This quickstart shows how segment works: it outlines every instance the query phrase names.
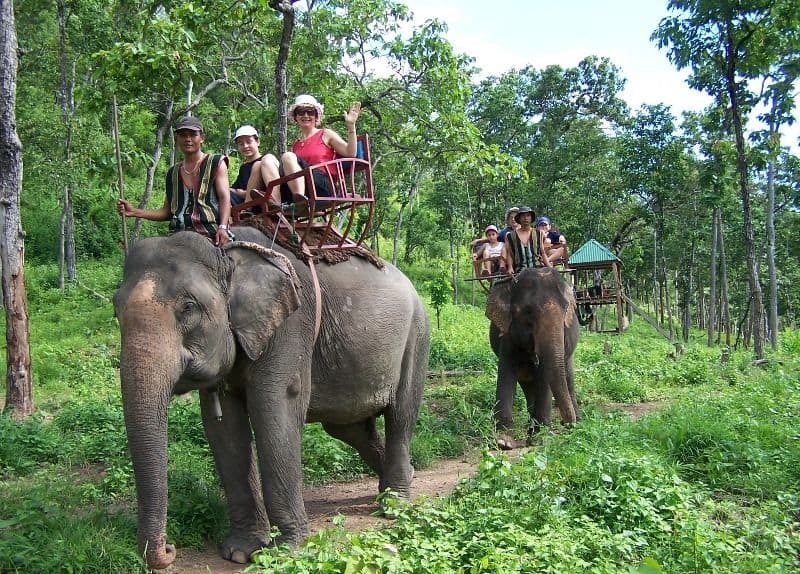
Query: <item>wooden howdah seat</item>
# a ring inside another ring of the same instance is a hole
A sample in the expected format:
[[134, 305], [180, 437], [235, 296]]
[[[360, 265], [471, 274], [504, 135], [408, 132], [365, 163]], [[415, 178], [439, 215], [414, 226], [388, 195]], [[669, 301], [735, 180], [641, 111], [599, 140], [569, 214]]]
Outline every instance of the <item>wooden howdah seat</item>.
[[[271, 227], [284, 228], [289, 233], [298, 237], [301, 244], [306, 246], [312, 253], [328, 250], [360, 250], [370, 228], [374, 213], [374, 193], [369, 143], [369, 135], [364, 134], [357, 136], [358, 148], [356, 157], [344, 157], [310, 166], [300, 171], [269, 182], [263, 197], [234, 206], [231, 213], [233, 222], [238, 223], [256, 216], [269, 221]], [[300, 203], [284, 203], [280, 207], [267, 204], [274, 188], [300, 177], [304, 178], [307, 201]], [[330, 197], [317, 195], [312, 170], [329, 166], [328, 177], [334, 194]]]

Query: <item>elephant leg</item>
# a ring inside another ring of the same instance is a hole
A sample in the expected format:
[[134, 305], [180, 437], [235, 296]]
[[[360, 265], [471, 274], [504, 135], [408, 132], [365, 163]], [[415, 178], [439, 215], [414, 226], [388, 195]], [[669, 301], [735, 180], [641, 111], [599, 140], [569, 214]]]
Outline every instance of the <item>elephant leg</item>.
[[533, 378], [521, 384], [526, 401], [529, 423], [528, 436], [530, 440], [533, 433], [537, 432], [544, 426], [549, 426], [551, 422], [552, 402], [552, 393], [549, 387], [542, 379], [542, 369], [537, 367], [534, 371]]
[[377, 430], [375, 417], [371, 417], [366, 420], [351, 424], [342, 424], [322, 423], [323, 429], [330, 435], [352, 446], [359, 454], [364, 462], [375, 472], [378, 477], [382, 477], [383, 473], [385, 448], [382, 439]]
[[498, 365], [497, 381], [496, 388], [496, 398], [494, 414], [497, 428], [498, 431], [508, 431], [513, 429], [513, 404], [516, 391], [517, 377], [517, 370], [509, 365], [507, 360], [501, 355]]
[[414, 331], [408, 339], [401, 366], [397, 390], [394, 398], [384, 411], [386, 442], [384, 462], [384, 471], [381, 476], [379, 484], [380, 493], [390, 489], [402, 498], [406, 499], [410, 497], [410, 485], [414, 474], [410, 451], [411, 439], [415, 428], [421, 405], [423, 388], [427, 373], [428, 341], [427, 336]]
[[200, 391], [201, 412], [206, 436], [213, 452], [216, 468], [224, 488], [229, 506], [231, 532], [219, 548], [223, 558], [239, 563], [247, 563], [252, 553], [268, 544], [269, 523], [264, 508], [258, 471], [249, 422], [244, 402], [237, 394], [231, 392], [223, 393], [219, 398], [222, 411], [222, 420], [215, 419], [212, 391]]
[[574, 361], [570, 352], [565, 362], [565, 366], [568, 390], [573, 406], [576, 422], [581, 420], [581, 416], [574, 387]]
[[[299, 373], [296, 364], [289, 365], [290, 360], [298, 357], [287, 352], [282, 355], [281, 360], [270, 364], [270, 373], [259, 373], [248, 389], [248, 410], [256, 441], [264, 500], [270, 524], [280, 530], [281, 535], [275, 542], [296, 545], [305, 540], [308, 534], [308, 520], [304, 505], [301, 457], [301, 435], [308, 403], [310, 384], [310, 365], [301, 368]], [[304, 386], [303, 380], [308, 381]]]

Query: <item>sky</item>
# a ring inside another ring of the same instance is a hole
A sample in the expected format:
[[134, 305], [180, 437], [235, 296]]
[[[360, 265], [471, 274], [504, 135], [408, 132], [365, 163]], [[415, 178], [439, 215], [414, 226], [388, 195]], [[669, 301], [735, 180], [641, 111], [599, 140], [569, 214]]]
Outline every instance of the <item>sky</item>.
[[[685, 82], [688, 70], [679, 71], [669, 62], [666, 50], [660, 50], [650, 37], [662, 18], [667, 17], [666, 0], [508, 0], [496, 3], [484, 0], [402, 0], [414, 13], [417, 24], [434, 17], [448, 24], [447, 38], [458, 52], [475, 57], [475, 66], [482, 70], [482, 76], [499, 75], [507, 70], [530, 65], [538, 69], [554, 64], [572, 68], [588, 55], [607, 57], [619, 68], [626, 81], [622, 96], [634, 111], [644, 104], [667, 104], [680, 121], [682, 111], [701, 111], [713, 101], [707, 94], [691, 89]], [[800, 130], [794, 128], [786, 133], [792, 143], [796, 144]]]

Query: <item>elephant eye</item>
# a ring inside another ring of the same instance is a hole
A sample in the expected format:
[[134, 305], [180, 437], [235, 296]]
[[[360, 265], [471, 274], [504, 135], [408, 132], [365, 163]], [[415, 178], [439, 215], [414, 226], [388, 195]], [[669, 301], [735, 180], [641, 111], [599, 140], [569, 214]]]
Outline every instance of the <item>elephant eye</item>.
[[192, 300], [185, 300], [181, 308], [181, 315], [185, 317], [186, 316], [194, 312], [197, 306], [196, 302]]

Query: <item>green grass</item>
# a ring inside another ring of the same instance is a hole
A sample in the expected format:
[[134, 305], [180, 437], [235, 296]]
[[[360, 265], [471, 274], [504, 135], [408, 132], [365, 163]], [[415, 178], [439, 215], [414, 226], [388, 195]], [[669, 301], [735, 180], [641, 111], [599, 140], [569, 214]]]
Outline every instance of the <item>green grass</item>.
[[[699, 334], [676, 361], [666, 357], [673, 347], [639, 320], [626, 333], [616, 337], [583, 332], [576, 355], [576, 380], [585, 418], [576, 428], [542, 433], [538, 446], [516, 461], [485, 450], [477, 475], [446, 499], [393, 507], [398, 520], [382, 531], [350, 534], [336, 528], [320, 532], [298, 551], [270, 550], [258, 559], [265, 570], [277, 572], [721, 572], [790, 572], [798, 566], [800, 502], [800, 335], [790, 330], [781, 334], [781, 346], [764, 368], [753, 368], [749, 352], [735, 351], [726, 365], [719, 362], [719, 349], [706, 349]], [[132, 470], [127, 451], [118, 382], [118, 328], [109, 302], [120, 275], [118, 262], [81, 264], [81, 286], [57, 290], [55, 266], [28, 266], [28, 275], [36, 414], [20, 424], [0, 415], [0, 572], [145, 572], [135, 545], [136, 508]], [[442, 310], [439, 329], [432, 320], [431, 371], [460, 371], [455, 377], [436, 374], [428, 379], [422, 409], [412, 445], [412, 461], [418, 469], [493, 444], [492, 408], [497, 364], [487, 342], [488, 324], [481, 308], [447, 304]], [[172, 401], [169, 411], [169, 540], [180, 546], [201, 547], [220, 540], [228, 527], [224, 501], [201, 426], [197, 397], [192, 394]], [[351, 448], [325, 434], [319, 425], [308, 425], [303, 438], [303, 466], [307, 483], [347, 480], [367, 472]], [[605, 414], [607, 404], [663, 400], [663, 407], [635, 422], [623, 413]], [[526, 420], [520, 392], [514, 406], [518, 434], [524, 435]]]

